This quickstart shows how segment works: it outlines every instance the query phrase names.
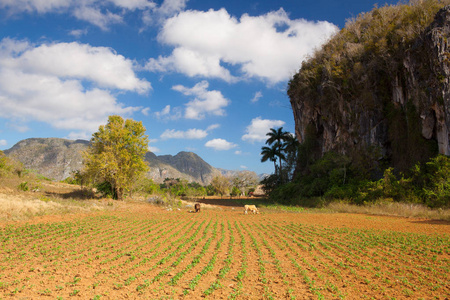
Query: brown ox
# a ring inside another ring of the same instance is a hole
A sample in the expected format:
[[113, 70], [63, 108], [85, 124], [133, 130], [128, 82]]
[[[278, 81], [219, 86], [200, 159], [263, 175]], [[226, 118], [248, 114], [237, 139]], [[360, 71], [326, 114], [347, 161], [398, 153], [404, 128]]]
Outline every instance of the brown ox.
[[200, 212], [200, 204], [198, 203], [197, 202], [194, 206], [195, 212], [197, 212], [195, 213]]
[[259, 212], [256, 206], [254, 205], [246, 205], [244, 206], [244, 210], [245, 214], [249, 213], [247, 212], [250, 211], [254, 214], [259, 214]]

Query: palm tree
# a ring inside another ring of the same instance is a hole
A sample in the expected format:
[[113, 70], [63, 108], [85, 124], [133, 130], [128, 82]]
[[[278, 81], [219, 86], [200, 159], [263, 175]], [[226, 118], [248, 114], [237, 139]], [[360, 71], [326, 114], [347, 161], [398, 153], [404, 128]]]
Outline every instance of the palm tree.
[[279, 174], [281, 180], [282, 178], [282, 160], [285, 160], [285, 157], [283, 153], [286, 149], [285, 148], [284, 141], [288, 140], [291, 135], [289, 132], [283, 131], [283, 127], [281, 127], [276, 130], [273, 128], [269, 129], [271, 130], [265, 135], [269, 137], [266, 141], [266, 144], [271, 145], [272, 145], [277, 149], [276, 154], [276, 155], [279, 159]]
[[262, 154], [261, 162], [265, 162], [269, 160], [273, 162], [274, 164], [275, 172], [276, 174], [277, 168], [276, 164], [278, 153], [278, 149], [276, 145], [271, 146], [273, 147], [269, 147], [263, 146], [261, 150], [261, 156]]
[[284, 144], [285, 148], [288, 153], [296, 153], [297, 150], [298, 152], [298, 148], [300, 144], [298, 141], [297, 137], [289, 133], [285, 138], [284, 140]]
[[266, 144], [272, 145], [273, 143], [278, 142], [281, 146], [282, 142], [289, 138], [291, 135], [289, 132], [283, 131], [283, 127], [281, 127], [276, 130], [274, 128], [270, 128], [270, 131], [265, 135], [270, 137], [266, 140]]
[[294, 176], [297, 161], [299, 154], [299, 149], [300, 144], [297, 139], [297, 137], [289, 133], [284, 142], [285, 155], [286, 155], [284, 167], [286, 173], [288, 177], [288, 180], [291, 180]]

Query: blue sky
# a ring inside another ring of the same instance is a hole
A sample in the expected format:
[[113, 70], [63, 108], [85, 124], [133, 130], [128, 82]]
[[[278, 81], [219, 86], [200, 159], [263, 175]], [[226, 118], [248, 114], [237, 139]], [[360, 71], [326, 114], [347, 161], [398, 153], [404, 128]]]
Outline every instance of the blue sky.
[[284, 1], [126, 0], [0, 0], [0, 149], [8, 149], [20, 140], [32, 137], [54, 137], [88, 140], [101, 124], [105, 124], [108, 116], [113, 114], [143, 122], [150, 140], [149, 149], [158, 155], [175, 154], [181, 151], [193, 151], [214, 167], [235, 170], [247, 169], [259, 173], [272, 173], [273, 164], [260, 162], [260, 151], [270, 127], [281, 127], [294, 133], [294, 121], [286, 91], [288, 81], [299, 68], [302, 61], [336, 32], [344, 27], [346, 20], [372, 9], [374, 5], [394, 4], [398, 1], [382, 1], [288, 0]]

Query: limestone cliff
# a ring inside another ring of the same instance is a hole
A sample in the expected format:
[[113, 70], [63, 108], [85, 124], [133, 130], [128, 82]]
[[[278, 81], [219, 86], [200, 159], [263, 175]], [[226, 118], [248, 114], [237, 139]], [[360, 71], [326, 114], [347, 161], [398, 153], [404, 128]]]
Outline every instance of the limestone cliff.
[[345, 27], [311, 58], [303, 63], [301, 70], [290, 80], [288, 93], [293, 110], [296, 127], [296, 133], [301, 143], [309, 137], [315, 139], [319, 155], [332, 150], [354, 157], [367, 156], [374, 161], [383, 160], [400, 170], [405, 170], [418, 161], [425, 161], [431, 156], [439, 153], [450, 155], [449, 133], [450, 129], [450, 6], [443, 6], [450, 1], [430, 0], [377, 8], [348, 22]]
[[72, 171], [81, 169], [83, 160], [81, 152], [89, 146], [89, 141], [77, 140], [76, 141], [57, 138], [30, 138], [19, 142], [10, 149], [3, 151], [6, 155], [10, 156], [23, 163], [26, 168], [33, 170], [46, 177], [52, 179], [62, 180], [70, 176]]

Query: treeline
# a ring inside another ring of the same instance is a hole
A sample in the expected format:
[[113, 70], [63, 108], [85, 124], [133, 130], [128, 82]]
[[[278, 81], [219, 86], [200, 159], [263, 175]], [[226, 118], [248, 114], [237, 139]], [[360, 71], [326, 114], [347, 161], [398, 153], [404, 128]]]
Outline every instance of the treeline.
[[349, 157], [337, 153], [329, 152], [301, 170], [294, 180], [288, 183], [274, 187], [270, 192], [269, 201], [288, 205], [321, 206], [331, 201], [342, 200], [354, 204], [360, 205], [383, 200], [413, 203], [420, 203], [432, 208], [445, 207], [450, 207], [450, 158], [443, 155], [438, 155], [426, 163], [418, 163], [407, 172], [396, 174], [392, 168], [386, 168], [380, 180], [371, 180], [370, 170], [362, 170], [359, 166], [355, 165]]
[[222, 197], [227, 196], [231, 196], [235, 197], [242, 196], [247, 196], [255, 191], [258, 181], [256, 173], [248, 171], [237, 172], [234, 176], [228, 176], [218, 175], [213, 178], [210, 184], [204, 186], [196, 182], [189, 182], [186, 180], [178, 178], [165, 178], [164, 182], [159, 184], [148, 178], [144, 178], [133, 188], [132, 192], [144, 193], [154, 195], [166, 195], [179, 198], [192, 198], [208, 196], [218, 196]]
[[[216, 176], [212, 179], [211, 183], [205, 186], [197, 182], [188, 182], [187, 180], [178, 178], [165, 178], [163, 183], [158, 183], [149, 177], [142, 176], [131, 185], [127, 191], [126, 195], [131, 195], [135, 194], [144, 195], [150, 195], [171, 198], [195, 198], [209, 196], [216, 196], [220, 197], [229, 196], [235, 197], [251, 195], [255, 190], [259, 182], [258, 176], [254, 172], [248, 171], [241, 171], [232, 176], [226, 176], [220, 175]], [[87, 185], [93, 188], [104, 197], [114, 198], [113, 191], [108, 183], [103, 181], [98, 183], [88, 183]], [[83, 175], [79, 171], [75, 171], [70, 177], [66, 178], [63, 182], [77, 185], [86, 186]]]

